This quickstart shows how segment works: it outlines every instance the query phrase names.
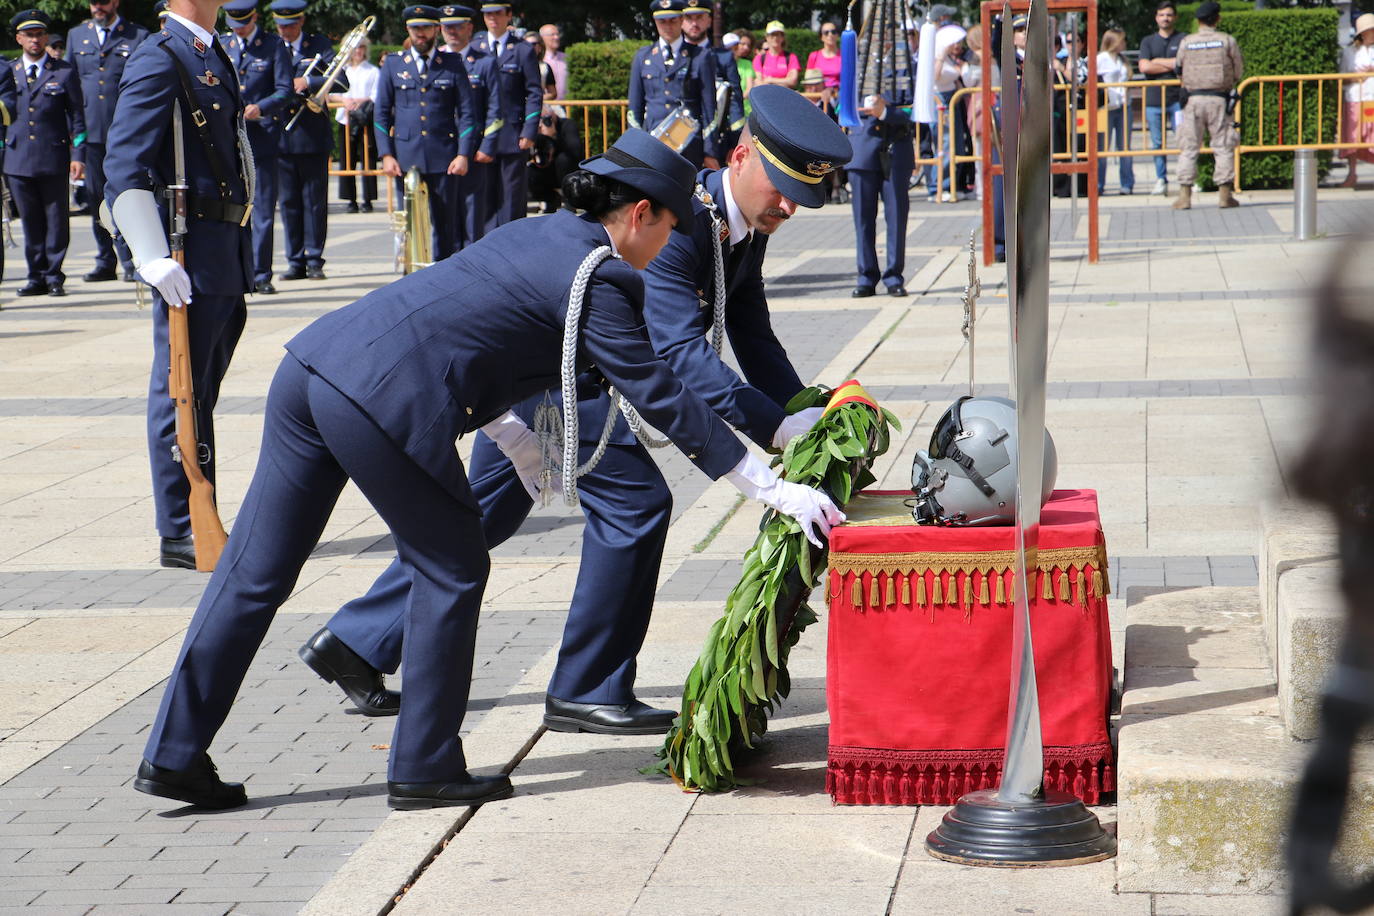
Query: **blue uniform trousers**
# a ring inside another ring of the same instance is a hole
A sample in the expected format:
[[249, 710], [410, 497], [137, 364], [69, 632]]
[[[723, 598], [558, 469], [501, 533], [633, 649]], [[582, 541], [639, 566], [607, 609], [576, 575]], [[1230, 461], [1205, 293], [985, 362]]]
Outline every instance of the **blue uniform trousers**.
[[[568, 615], [557, 665], [547, 691], [551, 696], [574, 702], [623, 705], [632, 699], [637, 657], [648, 627], [671, 511], [671, 494], [655, 462], [641, 445], [611, 445], [596, 468], [577, 482], [586, 520], [579, 575]], [[364, 597], [348, 603], [330, 620], [329, 630], [380, 671], [395, 672], [401, 659], [405, 597], [409, 573], [394, 561]], [[509, 462], [486, 436], [479, 434], [474, 444], [469, 482], [483, 510], [482, 528], [489, 546], [497, 546], [515, 533], [533, 505]], [[417, 676], [406, 662], [405, 703], [411, 703], [411, 687]], [[582, 443], [578, 462], [587, 461], [594, 445]]]
[[404, 605], [404, 660], [408, 674], [407, 697], [396, 723], [388, 774], [392, 781], [427, 782], [451, 779], [466, 767], [459, 733], [467, 702], [478, 614], [490, 564], [478, 516], [414, 462], [361, 409], [331, 385], [287, 355], [270, 386], [259, 463], [224, 552], [196, 610], [149, 737], [145, 757], [159, 767], [184, 768], [206, 751], [222, 724], [276, 612], [290, 594], [303, 565], [319, 539], [345, 482], [351, 479], [390, 528], [411, 583]]
[[[886, 179], [880, 171], [847, 169], [850, 186], [852, 209], [857, 245], [858, 285], [876, 287], [880, 279], [888, 288], [904, 284], [905, 251], [909, 206], [909, 170], [894, 168]], [[880, 194], [883, 201], [886, 230], [886, 269], [880, 272], [876, 251], [876, 231], [877, 205]]]
[[59, 174], [30, 177], [11, 175], [7, 177], [20, 217], [24, 235], [24, 245], [29, 281], [53, 286], [63, 284], [65, 279], [62, 268], [69, 242], [69, 182], [67, 172]]
[[101, 223], [99, 216], [99, 204], [104, 201], [105, 176], [104, 171], [105, 143], [85, 143], [85, 186], [92, 213], [93, 233], [96, 245], [95, 270], [116, 269], [116, 251], [119, 265], [126, 270], [133, 270], [132, 255], [122, 238], [113, 239]]
[[278, 186], [288, 265], [293, 268], [323, 267], [324, 261], [322, 254], [326, 239], [328, 158], [327, 154], [312, 153], [304, 154], [282, 153], [278, 160]]
[[493, 163], [488, 164], [488, 194], [486, 228], [488, 232], [500, 226], [526, 215], [528, 196], [527, 166], [529, 155], [527, 151], [522, 150], [512, 154], [495, 154]]
[[[168, 390], [170, 358], [166, 304], [154, 288], [154, 344], [147, 413], [147, 435], [151, 464], [156, 523], [160, 537], [181, 538], [191, 534], [188, 503], [189, 485], [180, 462], [173, 459], [171, 449], [175, 441], [175, 409]], [[215, 479], [215, 443], [213, 414], [221, 384], [246, 321], [246, 309], [243, 296], [219, 296], [196, 292], [189, 307], [188, 320], [194, 390], [197, 402], [197, 425], [200, 441], [209, 447], [209, 461], [202, 464], [203, 471], [212, 484]]]
[[254, 284], [271, 280], [274, 243], [274, 222], [278, 196], [279, 167], [277, 158], [259, 157], [255, 151], [256, 183], [251, 220], [252, 244], [254, 263]]
[[457, 247], [461, 249], [481, 239], [485, 233], [489, 206], [489, 184], [496, 179], [492, 163], [479, 163], [472, 159], [467, 174], [457, 178], [457, 189], [462, 211], [462, 221], [457, 228]]

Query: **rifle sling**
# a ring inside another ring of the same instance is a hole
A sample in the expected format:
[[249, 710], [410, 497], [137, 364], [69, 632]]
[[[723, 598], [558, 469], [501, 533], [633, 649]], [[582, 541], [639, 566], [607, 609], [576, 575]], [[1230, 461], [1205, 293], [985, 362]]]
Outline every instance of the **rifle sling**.
[[233, 194], [229, 179], [229, 174], [207, 127], [207, 118], [195, 102], [195, 91], [189, 74], [180, 60], [166, 44], [159, 45], [168, 55], [178, 75], [191, 121], [195, 127], [220, 190], [220, 196], [226, 200]]

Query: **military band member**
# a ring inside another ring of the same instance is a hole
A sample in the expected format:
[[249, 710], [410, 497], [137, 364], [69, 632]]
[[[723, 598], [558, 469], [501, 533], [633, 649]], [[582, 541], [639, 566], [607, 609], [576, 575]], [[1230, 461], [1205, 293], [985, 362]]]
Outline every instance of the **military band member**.
[[[8, 58], [0, 57], [0, 182], [4, 182], [3, 169], [6, 135], [16, 116], [17, 96], [14, 71]], [[3, 280], [4, 268], [6, 258], [4, 241], [0, 240], [0, 280]], [[5, 220], [10, 219], [11, 214], [7, 212], [2, 215]], [[0, 205], [8, 207], [10, 203], [6, 202]]]
[[727, 109], [724, 113], [717, 111], [716, 116], [720, 122], [716, 132], [719, 155], [722, 161], [737, 143], [745, 121], [742, 86], [738, 67], [731, 49], [723, 47], [715, 47], [711, 43], [712, 6], [705, 0], [685, 0], [683, 11], [683, 32], [685, 41], [701, 47], [714, 55], [717, 74], [715, 91], [718, 99], [722, 80], [729, 86]]
[[67, 60], [74, 65], [81, 80], [87, 136], [85, 147], [85, 188], [89, 198], [96, 249], [94, 269], [82, 278], [88, 282], [116, 280], [116, 255], [125, 280], [133, 281], [133, 266], [128, 248], [122, 240], [114, 241], [99, 220], [98, 207], [104, 195], [104, 160], [106, 153], [106, 139], [114, 109], [120, 79], [129, 56], [149, 32], [146, 28], [123, 19], [119, 14], [120, 0], [91, 0], [89, 6], [91, 18], [69, 32]]
[[510, 3], [497, 1], [482, 3], [481, 10], [487, 30], [475, 37], [474, 44], [493, 58], [497, 81], [492, 91], [497, 97], [498, 119], [487, 126], [494, 141], [490, 149], [492, 161], [487, 182], [488, 188], [487, 231], [526, 215], [528, 199], [527, 163], [533, 146], [542, 107], [543, 89], [534, 49], [530, 44], [518, 39], [510, 29], [512, 18]]
[[254, 260], [254, 290], [262, 294], [274, 294], [276, 290], [272, 283], [273, 233], [278, 194], [278, 165], [282, 125], [276, 118], [294, 96], [292, 57], [281, 37], [260, 29], [256, 0], [231, 0], [222, 7], [231, 32], [221, 38], [231, 63], [235, 68], [244, 105], [244, 117], [257, 175], [251, 220]]
[[[692, 230], [691, 164], [638, 130], [615, 143], [631, 166], [600, 157], [586, 162], [573, 203], [588, 209], [583, 216], [566, 211], [505, 226], [453, 257], [409, 275], [319, 319], [291, 340], [268, 395], [262, 455], [228, 544], [188, 630], [139, 767], [135, 789], [208, 807], [227, 808], [245, 803], [243, 786], [219, 780], [207, 752], [279, 607], [286, 600], [345, 483], [352, 479], [392, 531], [408, 583], [403, 624], [408, 699], [400, 708], [388, 764], [388, 804], [398, 809], [478, 804], [512, 794], [509, 777], [471, 775], [460, 735], [469, 689], [477, 621], [490, 565], [480, 508], [453, 443], [457, 437], [486, 427], [529, 474], [537, 473], [540, 448], [533, 433], [509, 411], [514, 404], [557, 382], [564, 359], [583, 372], [593, 365], [709, 477], [723, 476], [799, 521], [804, 531], [826, 530], [843, 517], [822, 493], [778, 479], [656, 356], [643, 327], [643, 269], [676, 229]], [[611, 256], [593, 269], [580, 307], [585, 327], [565, 353], [564, 328], [574, 276], [594, 252]], [[527, 270], [530, 251], [541, 253], [540, 271]]]
[[1234, 150], [1237, 140], [1232, 107], [1228, 100], [1243, 72], [1243, 60], [1235, 37], [1215, 29], [1220, 17], [1220, 6], [1213, 0], [1207, 0], [1197, 8], [1198, 32], [1183, 38], [1179, 45], [1176, 60], [1187, 101], [1184, 106], [1179, 134], [1180, 151], [1178, 173], [1180, 193], [1172, 205], [1174, 209], [1189, 209], [1197, 169], [1196, 165], [1204, 134], [1209, 135], [1214, 154], [1215, 169], [1213, 178], [1218, 188], [1218, 208], [1232, 208], [1240, 205], [1233, 196], [1234, 168]]
[[470, 7], [449, 5], [440, 8], [440, 23], [447, 51], [462, 55], [470, 83], [475, 121], [482, 133], [466, 174], [456, 177], [462, 220], [458, 228], [457, 247], [461, 248], [478, 240], [485, 234], [489, 205], [489, 183], [494, 180], [491, 167], [500, 130], [499, 95], [497, 89], [498, 78], [494, 58], [471, 42], [476, 14]]
[[383, 63], [378, 80], [375, 110], [377, 144], [383, 174], [399, 179], [413, 166], [418, 167], [428, 189], [432, 237], [431, 257], [437, 262], [457, 251], [458, 228], [463, 220], [456, 179], [466, 173], [479, 136], [470, 84], [462, 56], [436, 47], [440, 12], [432, 6], [418, 5], [405, 8], [403, 16], [411, 44], [410, 50], [390, 54]]
[[[324, 34], [304, 32], [306, 0], [276, 0], [270, 6], [278, 33], [287, 46], [294, 70], [294, 97], [273, 117], [280, 129], [278, 188], [288, 267], [281, 280], [325, 279], [323, 253], [327, 229], [328, 160], [333, 148], [333, 119], [328, 109], [310, 110], [305, 101], [324, 85], [324, 74], [334, 59], [333, 42]], [[339, 91], [347, 88], [347, 79], [342, 73], [331, 88]], [[302, 106], [306, 108], [290, 130], [284, 129]]]
[[653, 0], [650, 7], [659, 38], [655, 43], [640, 49], [634, 56], [630, 73], [628, 120], [631, 125], [651, 131], [681, 104], [697, 122], [700, 129], [681, 152], [698, 167], [719, 168], [718, 136], [705, 131], [715, 116], [715, 89], [716, 75], [715, 56], [710, 51], [685, 41], [683, 35], [683, 0]]
[[[193, 385], [197, 400], [197, 433], [208, 449], [201, 459], [205, 476], [214, 482], [216, 455], [213, 413], [220, 385], [246, 321], [244, 294], [252, 289], [253, 264], [250, 231], [247, 227], [248, 183], [236, 133], [243, 112], [236, 73], [213, 30], [221, 0], [171, 0], [160, 30], [141, 43], [126, 66], [109, 134], [106, 162], [106, 197], [119, 233], [129, 245], [139, 277], [154, 288], [153, 357], [149, 389], [147, 432], [162, 566], [196, 568], [187, 498], [190, 489], [180, 461], [173, 457], [176, 412], [168, 393], [169, 356], [167, 318], [168, 307], [188, 307]], [[180, 104], [188, 201], [185, 270], [169, 256], [165, 189], [176, 182], [172, 129], [174, 104]]]
[[80, 79], [73, 65], [47, 54], [49, 19], [42, 11], [30, 9], [16, 14], [11, 20], [22, 54], [7, 66], [16, 91], [16, 115], [8, 130], [4, 170], [21, 217], [29, 282], [17, 292], [21, 296], [65, 296], [63, 265], [69, 241], [69, 182], [83, 178], [85, 127]]
[[[825, 200], [824, 176], [847, 160], [850, 146], [838, 126], [804, 97], [783, 87], [763, 86], [751, 93], [752, 112], [747, 128], [723, 170], [702, 172], [690, 227], [674, 234], [644, 273], [646, 293], [643, 318], [656, 352], [714, 413], [761, 445], [781, 447], [811, 426], [822, 412], [817, 407], [789, 416], [783, 406], [804, 386], [771, 326], [762, 273], [768, 238], [801, 206], [817, 209]], [[672, 496], [656, 463], [619, 418], [603, 459], [577, 483], [586, 521], [579, 574], [555, 671], [546, 693], [545, 724], [554, 730], [646, 735], [666, 731], [676, 712], [653, 709], [634, 697], [636, 659], [650, 620], [661, 557], [671, 517]], [[316, 672], [337, 683], [364, 714], [391, 715], [400, 707], [398, 694], [385, 688], [381, 672], [395, 672], [402, 659], [403, 621], [409, 582], [401, 563], [393, 563], [367, 595], [344, 606], [300, 651]], [[514, 534], [533, 506], [518, 464], [483, 434], [474, 443], [468, 481], [482, 511], [483, 536], [490, 547]], [[580, 380], [581, 462], [591, 457], [611, 403], [593, 380]], [[728, 366], [713, 346], [716, 240], [723, 231], [724, 313], [722, 330], [742, 368], [743, 378]], [[649, 157], [637, 146], [619, 143], [605, 156], [630, 169]], [[528, 423], [542, 396], [515, 408]]]
[[[892, 104], [880, 95], [875, 97], [872, 106], [859, 109], [861, 125], [849, 133], [853, 156], [846, 168], [851, 190], [851, 202], [857, 249], [857, 280], [851, 295], [856, 298], [873, 296], [880, 279], [889, 295], [899, 297], [908, 295], [904, 284], [905, 254], [909, 207], [909, 181], [915, 166], [914, 127], [910, 118], [898, 104]], [[886, 268], [880, 271], [876, 250], [876, 223], [879, 197], [882, 199], [886, 229]]]

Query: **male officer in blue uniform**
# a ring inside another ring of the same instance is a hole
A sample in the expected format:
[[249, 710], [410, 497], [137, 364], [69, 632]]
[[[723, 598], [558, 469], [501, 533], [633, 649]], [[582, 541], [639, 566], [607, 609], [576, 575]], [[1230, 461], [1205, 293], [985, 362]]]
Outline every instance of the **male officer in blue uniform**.
[[729, 100], [725, 112], [715, 112], [720, 124], [716, 131], [719, 156], [722, 162], [736, 143], [745, 124], [742, 85], [732, 49], [712, 46], [710, 33], [713, 13], [711, 5], [705, 0], [685, 0], [683, 11], [683, 33], [685, 41], [703, 48], [714, 55], [717, 73], [714, 91], [718, 94], [722, 80], [729, 85]]
[[98, 218], [98, 207], [104, 193], [104, 175], [105, 141], [113, 113], [119, 82], [128, 59], [139, 43], [147, 37], [148, 30], [119, 16], [120, 0], [90, 0], [91, 18], [69, 32], [67, 40], [67, 60], [73, 64], [80, 76], [84, 103], [84, 118], [87, 132], [85, 160], [85, 187], [91, 201], [92, 221], [96, 252], [94, 269], [82, 278], [87, 282], [116, 280], [116, 250], [125, 280], [133, 281], [133, 266], [127, 246], [121, 241], [115, 243]]
[[[208, 446], [201, 458], [204, 474], [214, 482], [216, 454], [213, 415], [220, 385], [247, 317], [243, 296], [252, 288], [253, 261], [248, 216], [251, 203], [245, 160], [239, 148], [237, 133], [243, 110], [236, 73], [214, 32], [220, 0], [171, 0], [160, 30], [139, 45], [126, 66], [108, 139], [106, 163], [106, 195], [116, 227], [129, 246], [139, 276], [154, 289], [152, 370], [150, 379], [147, 429], [162, 566], [196, 568], [187, 500], [189, 488], [181, 463], [173, 457], [176, 412], [168, 393], [168, 307], [187, 307], [199, 439]], [[188, 203], [184, 269], [168, 256], [165, 189], [176, 182], [172, 131], [174, 103], [180, 105]]]
[[231, 0], [222, 7], [231, 31], [220, 38], [235, 69], [244, 106], [244, 117], [257, 175], [251, 222], [254, 257], [254, 288], [257, 293], [274, 294], [276, 290], [272, 283], [273, 229], [278, 193], [278, 158], [281, 141], [281, 124], [273, 119], [293, 97], [293, 65], [285, 44], [278, 35], [265, 32], [258, 25], [257, 0]]
[[[281, 280], [325, 279], [323, 253], [327, 229], [328, 160], [333, 147], [334, 120], [326, 107], [314, 112], [306, 106], [306, 99], [316, 93], [324, 83], [324, 74], [335, 57], [332, 41], [324, 34], [303, 32], [306, 0], [276, 0], [270, 6], [278, 33], [286, 44], [294, 67], [293, 87], [296, 94], [273, 118], [281, 129], [278, 183], [288, 268], [281, 276]], [[341, 73], [331, 88], [338, 92], [347, 88], [347, 78]], [[303, 105], [306, 109], [289, 131], [284, 128]]]
[[[702, 172], [691, 229], [675, 234], [647, 269], [644, 320], [656, 352], [716, 414], [763, 447], [778, 447], [810, 428], [822, 411], [817, 407], [789, 416], [783, 407], [804, 386], [772, 329], [762, 275], [767, 240], [800, 205], [815, 209], [824, 203], [825, 177], [849, 158], [849, 143], [837, 125], [801, 95], [781, 86], [755, 88], [748, 127], [723, 170]], [[648, 707], [634, 698], [635, 660], [649, 625], [660, 562], [671, 515], [671, 494], [653, 459], [619, 418], [604, 457], [577, 485], [587, 519], [579, 574], [554, 675], [547, 689], [545, 725], [556, 730], [648, 735], [665, 731], [676, 713]], [[367, 595], [344, 606], [301, 650], [302, 657], [318, 674], [337, 683], [365, 715], [395, 715], [399, 695], [385, 689], [381, 672], [394, 672], [401, 661], [404, 602], [409, 583], [399, 563], [393, 563]], [[513, 535], [533, 505], [511, 461], [483, 434], [475, 441], [468, 479], [482, 509], [484, 538], [493, 547]], [[594, 381], [583, 378], [578, 408], [582, 438], [580, 462], [589, 458], [612, 404]], [[723, 326], [745, 378], [730, 368], [713, 346], [716, 241], [721, 235], [725, 284]], [[536, 397], [515, 408], [528, 424], [543, 398]]]
[[659, 38], [654, 43], [637, 51], [633, 59], [629, 82], [628, 120], [631, 125], [651, 131], [681, 104], [698, 123], [698, 132], [680, 152], [697, 166], [719, 168], [718, 135], [707, 130], [715, 116], [715, 85], [717, 72], [714, 53], [686, 41], [683, 36], [683, 0], [653, 0], [650, 7]]
[[484, 235], [488, 216], [490, 183], [495, 180], [491, 167], [501, 126], [494, 124], [500, 119], [497, 69], [494, 58], [472, 43], [474, 10], [467, 6], [449, 5], [440, 8], [440, 22], [446, 49], [462, 56], [468, 74], [476, 123], [482, 135], [465, 174], [457, 177], [457, 188], [462, 216], [456, 245], [460, 249], [478, 240]]
[[80, 78], [71, 63], [51, 57], [46, 51], [51, 20], [41, 11], [31, 9], [18, 12], [11, 20], [22, 54], [8, 65], [16, 90], [16, 116], [8, 131], [4, 170], [21, 217], [25, 239], [25, 254], [28, 266], [28, 283], [17, 292], [21, 296], [65, 296], [62, 267], [69, 241], [69, 182], [83, 178], [85, 128]]
[[[854, 154], [846, 169], [850, 184], [852, 210], [857, 246], [857, 281], [851, 296], [858, 298], [873, 296], [880, 279], [889, 295], [899, 297], [908, 295], [904, 283], [905, 253], [909, 205], [909, 180], [915, 165], [912, 119], [896, 104], [889, 103], [883, 96], [875, 96], [872, 107], [860, 108], [861, 125], [849, 134]], [[878, 199], [881, 195], [887, 232], [886, 257], [888, 266], [880, 273], [876, 251], [876, 224]]]
[[428, 189], [432, 237], [431, 257], [437, 262], [457, 251], [458, 227], [464, 222], [456, 179], [466, 173], [479, 136], [469, 79], [461, 56], [437, 47], [440, 12], [432, 6], [418, 5], [405, 8], [403, 15], [411, 43], [410, 50], [388, 54], [379, 73], [375, 109], [376, 140], [383, 173], [399, 180], [413, 167], [418, 167]]
[[488, 174], [487, 231], [526, 215], [528, 196], [527, 162], [533, 147], [543, 100], [543, 88], [533, 46], [517, 38], [509, 28], [513, 17], [510, 4], [505, 2], [483, 2], [481, 9], [487, 30], [476, 37], [474, 43], [493, 58], [497, 81], [492, 91], [497, 96], [498, 118], [487, 126], [482, 147], [487, 148], [487, 138], [495, 139], [488, 152], [493, 158]]

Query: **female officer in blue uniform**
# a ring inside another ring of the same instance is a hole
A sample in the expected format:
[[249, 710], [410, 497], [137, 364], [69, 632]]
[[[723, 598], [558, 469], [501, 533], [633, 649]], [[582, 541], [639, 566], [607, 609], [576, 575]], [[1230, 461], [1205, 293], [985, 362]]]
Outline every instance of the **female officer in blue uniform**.
[[[644, 330], [642, 268], [658, 253], [675, 225], [691, 227], [694, 173], [689, 163], [641, 131], [629, 131], [606, 156], [591, 159], [569, 184], [572, 202], [587, 211], [514, 222], [450, 258], [398, 281], [318, 320], [291, 341], [269, 392], [260, 462], [226, 548], [191, 623], [150, 735], [135, 789], [208, 807], [233, 807], [246, 801], [242, 786], [220, 781], [206, 752], [278, 607], [287, 598], [346, 481], [351, 478], [389, 526], [411, 582], [405, 621], [404, 662], [411, 684], [396, 726], [388, 775], [389, 805], [400, 808], [477, 804], [512, 794], [508, 777], [469, 775], [459, 734], [467, 700], [477, 619], [489, 565], [478, 506], [453, 444], [456, 436], [487, 430], [528, 481], [540, 472], [542, 449], [509, 407], [555, 384], [564, 361], [573, 372], [595, 368], [710, 477], [725, 476], [746, 493], [823, 532], [844, 517], [822, 493], [780, 480], [657, 358]], [[581, 276], [581, 318], [572, 350], [563, 351], [565, 315], [579, 297], [569, 280]], [[520, 269], [528, 251], [541, 251], [544, 270]]]

